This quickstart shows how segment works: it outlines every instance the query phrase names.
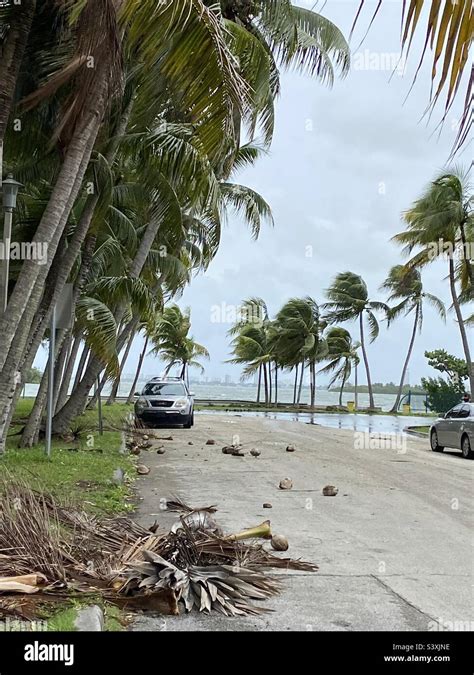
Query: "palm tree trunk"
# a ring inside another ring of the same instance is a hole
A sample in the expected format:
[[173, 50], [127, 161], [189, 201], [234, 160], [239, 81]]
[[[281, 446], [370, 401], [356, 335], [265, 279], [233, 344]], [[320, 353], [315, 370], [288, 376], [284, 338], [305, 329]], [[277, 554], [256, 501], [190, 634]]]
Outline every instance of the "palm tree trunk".
[[411, 338], [407, 355], [404, 364], [402, 371], [400, 383], [395, 402], [390, 412], [393, 413], [397, 412], [402, 395], [406, 374], [411, 356], [416, 336], [416, 333], [418, 326], [420, 314], [420, 306], [421, 305], [417, 304], [414, 323]]
[[296, 363], [295, 371], [295, 375], [293, 391], [293, 405], [296, 405], [297, 390], [298, 376], [299, 365], [297, 364]]
[[375, 407], [373, 392], [372, 384], [368, 359], [365, 346], [364, 330], [363, 319], [363, 312], [361, 312], [359, 316], [360, 334], [360, 338], [367, 379], [369, 398], [369, 408], [374, 409]]
[[60, 388], [62, 383], [64, 370], [71, 345], [71, 339], [72, 337], [70, 331], [66, 330], [60, 332], [62, 344], [58, 357], [55, 369], [53, 399], [53, 411], [56, 411]]
[[[21, 378], [19, 383], [17, 377], [17, 372], [24, 374], [31, 366], [40, 343], [42, 336], [36, 336], [32, 344], [30, 340], [31, 328], [36, 312], [40, 305], [44, 289], [39, 282], [34, 288], [27, 306], [15, 330], [15, 340], [6, 343], [6, 348], [2, 350], [3, 336], [0, 331], [0, 360], [4, 361], [4, 365], [0, 369], [0, 455], [4, 452], [6, 436], [21, 389]], [[82, 182], [83, 171], [87, 167], [88, 158], [84, 157], [80, 170], [74, 181], [74, 185], [60, 223], [60, 228], [64, 227], [69, 212]], [[49, 315], [47, 323], [45, 318], [45, 331], [49, 321]], [[8, 355], [4, 357], [7, 350]]]
[[449, 264], [449, 274], [451, 294], [459, 328], [465, 356], [469, 375], [471, 396], [474, 394], [474, 369], [471, 357], [468, 339], [464, 322], [456, 290], [454, 261], [450, 257]]
[[463, 258], [466, 263], [468, 276], [470, 281], [471, 288], [474, 289], [474, 265], [472, 259], [470, 247], [472, 246], [472, 243], [467, 241], [465, 228], [465, 224], [464, 222], [460, 224], [460, 229], [461, 239], [463, 247]]
[[261, 387], [262, 371], [262, 367], [260, 364], [258, 371], [258, 376], [257, 395], [257, 402], [258, 404], [260, 403]]
[[278, 406], [278, 366], [275, 362], [275, 405]]
[[69, 144], [50, 198], [35, 234], [33, 241], [48, 246], [48, 263], [40, 266], [34, 261], [24, 261], [4, 315], [0, 321], [0, 369], [2, 373], [0, 380], [0, 454], [4, 451], [5, 437], [13, 412], [12, 406], [19, 392], [15, 376], [18, 371], [24, 371], [25, 367], [24, 352], [35, 314], [40, 304], [45, 282], [52, 263], [55, 257], [64, 228], [81, 186], [107, 105], [108, 67], [104, 59], [97, 70], [95, 95], [90, 97], [89, 105], [75, 129], [74, 134]]
[[305, 366], [304, 359], [301, 364], [301, 368], [299, 386], [297, 400], [297, 405], [301, 404], [300, 403], [302, 390], [304, 371]]
[[355, 395], [354, 397], [355, 409], [357, 412], [358, 404], [358, 365], [356, 362], [355, 367]]
[[105, 87], [97, 102], [91, 103], [91, 109], [84, 116], [82, 123], [78, 124], [73, 138], [70, 143], [60, 171], [49, 200], [33, 238], [33, 243], [40, 243], [48, 248], [47, 264], [40, 265], [34, 260], [25, 260], [9, 300], [7, 310], [0, 321], [0, 331], [2, 346], [0, 350], [0, 367], [2, 369], [10, 350], [6, 347], [13, 341], [18, 326], [24, 313], [31, 311], [30, 299], [36, 285], [43, 286], [59, 243], [68, 216], [79, 191], [99, 129], [102, 116], [97, 114], [97, 107], [105, 106]]
[[310, 365], [310, 369], [311, 389], [311, 397], [310, 402], [311, 408], [314, 408], [315, 402], [315, 394], [316, 382], [315, 363], [311, 361]]
[[82, 338], [82, 333], [79, 333], [74, 339], [73, 343], [64, 374], [60, 389], [56, 408], [59, 410], [64, 404], [67, 398], [69, 387], [71, 381], [73, 369], [76, 362]]
[[145, 341], [143, 349], [140, 355], [135, 375], [131, 389], [126, 403], [130, 404], [133, 402], [135, 391], [140, 374], [143, 363], [145, 357], [149, 339], [147, 334]]
[[270, 405], [272, 401], [272, 377], [271, 366], [271, 362], [267, 363], [269, 387], [268, 400], [267, 404], [268, 403]]
[[346, 385], [348, 373], [348, 368], [350, 368], [350, 362], [347, 358], [346, 360], [343, 377], [342, 375], [341, 387], [339, 391], [339, 407], [342, 408], [342, 395], [344, 392], [344, 388]]
[[268, 403], [268, 380], [267, 375], [266, 364], [262, 364], [263, 368], [264, 384], [265, 401], [265, 405], [269, 404]]
[[[46, 404], [49, 384], [49, 357], [48, 359], [33, 406], [24, 429], [19, 443], [19, 447], [26, 448], [34, 445], [38, 438], [42, 419]], [[59, 361], [58, 356], [61, 350], [66, 331], [62, 330], [60, 333], [56, 342], [53, 358], [55, 362]]]
[[90, 349], [85, 343], [80, 358], [75, 377], [73, 384], [73, 390], [77, 387], [82, 377], [86, 364], [88, 358], [90, 353]]
[[[81, 382], [73, 392], [64, 406], [57, 414], [54, 419], [54, 426], [59, 433], [63, 433], [69, 428], [72, 421], [78, 414], [82, 413], [85, 408], [90, 390], [103, 367], [101, 360], [93, 356], [90, 360], [83, 378]], [[159, 229], [160, 219], [154, 219], [149, 222], [139, 245], [138, 250], [129, 269], [129, 277], [134, 278], [139, 278]], [[136, 318], [134, 318], [127, 326], [117, 340], [116, 348], [119, 352], [123, 347]], [[123, 315], [125, 303], [120, 303], [115, 313], [115, 318], [118, 324]]]
[[[123, 373], [124, 367], [129, 356], [130, 350], [137, 332], [133, 331], [130, 336], [119, 368], [119, 372], [117, 376], [114, 381], [110, 395], [105, 405], [112, 405], [115, 401], [118, 393], [121, 377]], [[138, 325], [138, 319], [137, 322]]]

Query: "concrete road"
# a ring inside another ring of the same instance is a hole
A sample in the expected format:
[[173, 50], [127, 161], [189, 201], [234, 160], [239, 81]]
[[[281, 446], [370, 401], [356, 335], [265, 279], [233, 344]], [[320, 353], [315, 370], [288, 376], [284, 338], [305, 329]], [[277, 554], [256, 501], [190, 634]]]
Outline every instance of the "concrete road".
[[[402, 437], [380, 439], [317, 426], [263, 419], [199, 414], [194, 429], [157, 430], [159, 436], [173, 435], [173, 439], [154, 442], [167, 448], [165, 454], [158, 455], [155, 448], [142, 455], [141, 460], [151, 468], [150, 474], [139, 479], [140, 503], [137, 517], [148, 526], [155, 518], [164, 527], [169, 527], [177, 517], [160, 509], [160, 501], [177, 494], [192, 506], [218, 504], [217, 521], [231, 533], [271, 518], [273, 532], [285, 534], [290, 542], [289, 555], [317, 563], [320, 570], [314, 574], [277, 571], [284, 579], [283, 593], [264, 605], [276, 611], [257, 617], [228, 619], [221, 615], [183, 614], [178, 617], [140, 617], [132, 630], [222, 630], [226, 631], [253, 630], [386, 630], [407, 631], [449, 629], [474, 629], [473, 593], [474, 493], [474, 463], [454, 453], [432, 454], [427, 441]], [[244, 458], [222, 455], [221, 447], [237, 436], [247, 452]], [[322, 488], [329, 483], [340, 489], [336, 497], [323, 497]], [[289, 476], [295, 485], [291, 491], [278, 490], [279, 481]], [[257, 459], [247, 453], [254, 446], [262, 451]], [[296, 452], [288, 453], [285, 449], [289, 443], [296, 445]], [[273, 509], [262, 509], [263, 502], [271, 502]], [[217, 445], [204, 445], [208, 439], [214, 439]]]

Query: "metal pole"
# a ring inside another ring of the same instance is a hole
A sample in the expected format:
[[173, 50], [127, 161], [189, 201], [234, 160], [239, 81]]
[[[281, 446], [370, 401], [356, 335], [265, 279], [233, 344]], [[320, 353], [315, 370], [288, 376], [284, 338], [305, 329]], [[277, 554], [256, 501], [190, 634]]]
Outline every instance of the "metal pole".
[[50, 342], [49, 365], [48, 391], [47, 410], [46, 433], [46, 454], [49, 458], [51, 454], [52, 424], [53, 412], [54, 378], [54, 372], [55, 360], [54, 356], [55, 352], [56, 315], [56, 306], [54, 306], [52, 311], [50, 327]]
[[9, 278], [10, 256], [10, 247], [12, 228], [12, 224], [13, 208], [6, 208], [4, 218], [4, 233], [3, 238], [4, 252], [4, 256], [2, 268], [2, 275], [1, 279], [2, 287], [2, 295], [0, 313], [3, 314], [6, 310], [8, 302], [8, 286]]
[[102, 407], [101, 395], [100, 386], [100, 374], [97, 378], [97, 382], [98, 402], [98, 411], [99, 431], [99, 435], [102, 436], [103, 434], [103, 428]]

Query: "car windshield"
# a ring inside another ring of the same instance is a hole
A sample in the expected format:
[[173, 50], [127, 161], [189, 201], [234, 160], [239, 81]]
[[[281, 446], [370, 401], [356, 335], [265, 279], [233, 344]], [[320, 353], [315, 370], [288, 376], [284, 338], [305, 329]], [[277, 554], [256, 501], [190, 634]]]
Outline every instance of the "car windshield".
[[173, 383], [148, 383], [145, 387], [143, 391], [143, 395], [148, 396], [181, 396], [186, 395], [186, 391], [182, 382], [175, 382]]

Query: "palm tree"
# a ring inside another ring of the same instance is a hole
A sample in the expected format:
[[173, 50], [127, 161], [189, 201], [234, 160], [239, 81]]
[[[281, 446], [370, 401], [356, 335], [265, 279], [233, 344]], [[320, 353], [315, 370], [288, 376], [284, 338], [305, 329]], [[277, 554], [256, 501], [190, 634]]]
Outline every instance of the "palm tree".
[[388, 308], [385, 303], [369, 300], [367, 285], [360, 275], [350, 272], [344, 272], [337, 275], [333, 283], [326, 292], [329, 301], [322, 306], [326, 310], [325, 318], [330, 323], [340, 323], [357, 320], [359, 324], [360, 340], [366, 372], [369, 396], [369, 407], [374, 410], [375, 406], [369, 364], [366, 348], [364, 322], [366, 318], [368, 323], [370, 332], [371, 343], [375, 340], [379, 333], [379, 327], [375, 312], [382, 311], [386, 313]]
[[269, 316], [267, 305], [262, 298], [252, 297], [243, 301], [239, 309], [239, 317], [235, 324], [229, 331], [229, 335], [234, 337], [233, 343], [233, 352], [237, 358], [227, 361], [231, 363], [248, 364], [243, 374], [243, 379], [248, 378], [258, 372], [257, 394], [256, 402], [260, 403], [262, 376], [264, 383], [265, 401], [267, 405], [272, 382], [271, 369], [271, 355], [269, 341], [269, 332], [271, 323]]
[[[448, 258], [448, 270], [451, 296], [465, 356], [469, 369], [470, 389], [474, 392], [474, 370], [466, 328], [461, 308], [460, 298], [472, 298], [472, 290], [474, 286], [472, 282], [473, 266], [468, 252], [474, 241], [474, 220], [473, 201], [465, 173], [458, 168], [451, 173], [444, 173], [437, 177], [428, 187], [425, 192], [403, 216], [408, 229], [392, 238], [398, 243], [405, 245], [404, 252], [411, 254], [416, 248], [418, 251], [407, 264], [411, 267], [421, 268], [438, 258]], [[455, 264], [455, 258], [459, 258], [459, 265]], [[461, 291], [456, 288], [459, 282]]]
[[406, 316], [414, 312], [414, 320], [412, 333], [406, 358], [403, 367], [398, 391], [391, 412], [397, 412], [402, 395], [406, 375], [414, 344], [417, 331], [421, 332], [423, 320], [423, 301], [427, 301], [435, 308], [442, 319], [446, 320], [446, 313], [444, 305], [440, 299], [433, 295], [424, 291], [420, 272], [417, 269], [398, 264], [391, 269], [387, 278], [380, 288], [389, 292], [388, 302], [398, 301], [397, 305], [389, 309], [388, 316], [388, 325], [402, 314]]
[[[268, 323], [246, 322], [231, 329], [231, 333], [235, 336], [232, 341], [232, 351], [234, 358], [228, 360], [229, 363], [245, 365], [242, 374], [242, 380], [248, 379], [258, 373], [259, 377], [259, 383], [258, 388], [260, 391], [260, 381], [263, 376], [265, 403], [267, 406], [271, 400], [271, 372], [270, 365], [273, 360], [273, 355], [271, 351], [268, 336]], [[257, 402], [260, 402], [260, 395], [258, 390], [257, 397]]]
[[327, 332], [325, 336], [328, 348], [327, 358], [330, 362], [318, 372], [327, 374], [331, 373], [332, 377], [328, 385], [328, 389], [338, 381], [341, 383], [339, 395], [339, 406], [342, 406], [342, 398], [345, 384], [349, 379], [352, 372], [352, 368], [359, 365], [360, 360], [357, 352], [360, 346], [360, 342], [353, 342], [350, 332], [343, 328], [335, 326], [330, 328]]
[[[289, 0], [221, 0], [220, 4], [229, 38], [229, 47], [238, 59], [241, 74], [251, 87], [252, 112], [248, 119], [250, 136], [259, 128], [263, 131], [265, 144], [270, 144], [274, 127], [274, 102], [280, 90], [280, 69], [293, 69], [316, 78], [331, 86], [338, 70], [343, 77], [348, 73], [350, 61], [350, 49], [340, 30], [331, 22], [320, 14], [306, 8], [298, 7]], [[237, 132], [240, 133], [240, 115], [234, 113], [234, 122]]]
[[327, 350], [326, 342], [322, 337], [322, 331], [326, 324], [321, 323], [319, 308], [315, 300], [309, 296], [304, 298], [292, 298], [280, 309], [275, 320], [275, 334], [273, 338], [274, 350], [277, 360], [285, 367], [300, 367], [300, 379], [296, 403], [300, 402], [303, 377], [305, 367], [309, 367], [310, 377], [310, 406], [314, 408], [316, 392], [316, 363], [324, 357]]
[[[38, 87], [39, 76], [31, 78], [31, 71], [19, 69], [23, 80], [14, 84], [34, 116], [38, 107], [49, 105], [54, 95], [57, 148], [60, 159], [50, 195], [35, 233], [35, 240], [49, 247], [45, 266], [25, 260], [10, 295], [7, 311], [0, 321], [0, 436], [3, 442], [11, 414], [16, 385], [15, 374], [22, 369], [26, 351], [29, 347], [36, 315], [40, 307], [47, 278], [53, 265], [57, 266], [58, 256], [75, 260], [87, 233], [97, 203], [95, 197], [86, 202], [76, 238], [76, 246], [66, 252], [60, 244], [66, 233], [66, 224], [78, 197], [107, 108], [120, 99], [125, 104], [121, 65], [133, 54], [133, 66], [141, 80], [140, 94], [143, 100], [148, 90], [149, 100], [170, 104], [193, 125], [200, 144], [212, 162], [217, 162], [230, 139], [235, 138], [232, 110], [249, 111], [248, 87], [236, 69], [236, 62], [227, 45], [227, 36], [220, 16], [200, 0], [178, 0], [172, 3], [136, 2], [125, 0], [109, 3], [74, 0], [70, 2], [51, 3], [61, 26], [66, 26], [66, 34], [56, 34], [51, 21], [44, 36], [35, 31], [46, 22], [39, 20], [44, 4], [36, 8], [30, 39], [54, 46], [41, 62], [43, 84]], [[167, 92], [159, 98], [149, 91], [158, 80]], [[52, 284], [57, 294], [68, 275], [59, 264], [61, 283]], [[143, 39], [144, 31], [155, 38], [153, 44]], [[113, 162], [115, 151], [111, 152], [109, 165]], [[52, 71], [49, 79], [44, 64]], [[95, 68], [87, 67], [91, 60], [96, 64]], [[58, 111], [67, 111], [59, 120]]]
[[196, 359], [201, 358], [209, 358], [209, 354], [205, 347], [196, 342], [192, 337], [188, 335], [191, 325], [189, 308], [186, 308], [183, 313], [177, 305], [172, 305], [164, 309], [161, 317], [151, 338], [153, 345], [152, 353], [158, 355], [166, 364], [165, 374], [168, 375], [172, 367], [180, 366], [179, 377], [189, 383], [189, 367], [195, 367], [203, 371], [203, 367]]

